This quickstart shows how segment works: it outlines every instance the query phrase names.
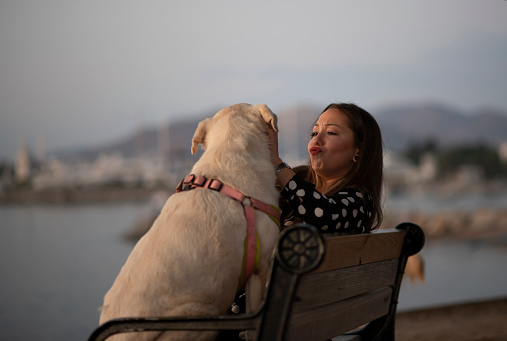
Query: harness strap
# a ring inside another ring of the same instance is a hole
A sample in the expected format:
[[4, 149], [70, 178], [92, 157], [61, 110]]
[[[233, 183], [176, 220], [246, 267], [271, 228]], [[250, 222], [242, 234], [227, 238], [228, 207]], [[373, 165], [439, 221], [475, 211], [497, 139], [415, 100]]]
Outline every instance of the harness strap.
[[245, 244], [244, 259], [243, 263], [244, 265], [244, 272], [242, 271], [243, 278], [240, 277], [239, 285], [238, 289], [244, 288], [246, 282], [257, 267], [258, 265], [258, 252], [259, 247], [256, 228], [255, 223], [255, 210], [253, 206], [244, 205], [244, 210], [245, 216], [247, 223], [247, 231]]
[[247, 232], [245, 240], [245, 248], [242, 269], [239, 282], [238, 290], [244, 287], [247, 281], [258, 265], [260, 257], [260, 245], [255, 225], [255, 209], [259, 210], [267, 214], [274, 222], [275, 220], [280, 230], [280, 210], [276, 207], [265, 203], [259, 200], [246, 196], [238, 190], [224, 184], [220, 180], [214, 179], [208, 179], [203, 176], [197, 176], [190, 174], [185, 177], [179, 184], [176, 190], [177, 193], [181, 191], [189, 190], [195, 188], [203, 188], [213, 190], [226, 195], [241, 203], [244, 208], [244, 212], [247, 224]]

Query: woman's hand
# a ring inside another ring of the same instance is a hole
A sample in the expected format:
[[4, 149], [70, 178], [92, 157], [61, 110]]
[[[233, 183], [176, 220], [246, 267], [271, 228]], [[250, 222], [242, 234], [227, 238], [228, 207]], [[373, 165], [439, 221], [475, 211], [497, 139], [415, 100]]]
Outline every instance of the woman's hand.
[[[269, 137], [269, 145], [271, 157], [271, 161], [274, 167], [278, 166], [282, 161], [279, 156], [278, 147], [278, 132], [273, 130], [272, 128], [268, 128], [267, 133]], [[292, 169], [288, 168], [284, 168], [277, 173], [277, 183], [280, 189], [286, 186], [286, 185], [295, 174]]]
[[267, 131], [269, 139], [269, 144], [271, 157], [271, 161], [275, 167], [276, 166], [279, 165], [282, 161], [279, 156], [278, 145], [278, 132], [269, 127]]

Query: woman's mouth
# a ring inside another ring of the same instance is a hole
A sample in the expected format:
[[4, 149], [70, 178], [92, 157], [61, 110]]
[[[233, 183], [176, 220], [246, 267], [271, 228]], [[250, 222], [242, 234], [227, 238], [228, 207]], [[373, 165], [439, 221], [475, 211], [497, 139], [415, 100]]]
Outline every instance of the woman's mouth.
[[309, 151], [310, 153], [310, 154], [314, 155], [319, 153], [323, 151], [318, 147], [312, 147], [312, 149], [311, 147]]

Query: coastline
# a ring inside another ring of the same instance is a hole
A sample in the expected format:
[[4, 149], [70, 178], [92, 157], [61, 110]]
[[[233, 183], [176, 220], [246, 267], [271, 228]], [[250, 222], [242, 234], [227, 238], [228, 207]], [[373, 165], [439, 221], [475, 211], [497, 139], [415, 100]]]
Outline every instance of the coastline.
[[151, 189], [139, 187], [124, 188], [122, 187], [86, 187], [82, 188], [51, 189], [35, 191], [31, 190], [26, 190], [8, 191], [0, 192], [0, 205], [4, 206], [13, 205], [63, 205], [84, 204], [107, 203], [136, 202], [149, 202], [155, 193], [166, 190], [167, 189]]
[[[443, 239], [448, 238], [466, 240], [471, 240], [507, 234], [507, 206], [501, 204], [494, 207], [487, 207], [483, 206], [454, 208], [440, 207], [439, 210], [416, 207], [420, 199], [416, 197], [409, 197], [415, 204], [412, 208], [402, 207], [393, 208], [388, 206], [385, 210], [382, 228], [393, 228], [401, 222], [408, 221], [416, 223], [422, 227], [427, 239]], [[50, 189], [36, 191], [30, 190], [0, 191], [0, 206], [19, 205], [58, 205], [101, 204], [129, 202], [144, 203], [149, 204], [156, 196], [159, 204], [162, 193], [164, 200], [174, 192], [173, 188], [113, 187], [84, 187], [82, 188]]]
[[507, 298], [501, 298], [493, 300], [466, 303], [398, 313], [396, 319], [396, 329], [395, 334], [397, 340], [410, 341], [444, 340], [451, 341], [471, 341], [479, 340], [498, 341], [507, 339], [507, 327], [504, 322], [507, 321]]

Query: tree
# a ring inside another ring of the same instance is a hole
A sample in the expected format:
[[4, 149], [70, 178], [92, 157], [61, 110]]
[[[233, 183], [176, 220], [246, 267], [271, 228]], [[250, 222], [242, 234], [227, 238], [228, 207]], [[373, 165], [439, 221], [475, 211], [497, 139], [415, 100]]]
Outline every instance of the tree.
[[434, 154], [438, 152], [439, 149], [437, 140], [433, 138], [427, 138], [426, 140], [419, 142], [412, 142], [408, 147], [403, 153], [404, 156], [415, 165], [420, 165], [421, 157], [425, 154], [430, 153]]
[[484, 179], [490, 179], [506, 177], [507, 167], [501, 160], [496, 150], [485, 144], [479, 144], [477, 145], [469, 145], [452, 147], [438, 154], [437, 158], [438, 168], [438, 172], [440, 176], [448, 176], [455, 173], [464, 166], [472, 165], [478, 167], [481, 171]]

